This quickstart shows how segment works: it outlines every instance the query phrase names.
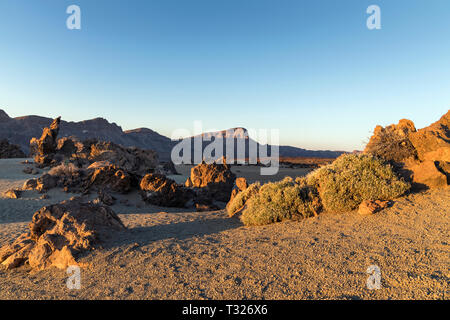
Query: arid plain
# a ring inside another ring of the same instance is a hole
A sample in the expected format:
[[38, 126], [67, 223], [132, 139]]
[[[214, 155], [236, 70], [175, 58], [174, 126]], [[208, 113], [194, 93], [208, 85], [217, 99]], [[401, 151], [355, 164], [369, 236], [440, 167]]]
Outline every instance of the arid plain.
[[[133, 193], [121, 197], [128, 199], [127, 205], [117, 204], [112, 206], [127, 228], [104, 243], [102, 247], [83, 256], [79, 261], [87, 266], [81, 269], [81, 290], [69, 290], [66, 285], [66, 271], [53, 268], [34, 272], [28, 265], [12, 270], [0, 270], [0, 299], [448, 299], [450, 249], [449, 240], [450, 193], [446, 189], [413, 194], [396, 200], [391, 207], [374, 215], [362, 216], [355, 211], [339, 214], [323, 214], [300, 221], [289, 221], [258, 227], [245, 227], [237, 217], [229, 218], [224, 210], [197, 212], [186, 209], [171, 209], [144, 204], [139, 196]], [[0, 244], [9, 243], [26, 231], [33, 215], [41, 207], [67, 199], [75, 195], [55, 189], [48, 192], [49, 199], [40, 199], [40, 194], [35, 191], [25, 191], [20, 199], [0, 198]], [[22, 159], [0, 159], [0, 193], [12, 188], [21, 187], [30, 176], [22, 172], [25, 166]], [[367, 290], [367, 267], [374, 264], [381, 268], [382, 289], [378, 290]], [[255, 167], [232, 167], [238, 177], [243, 175], [251, 182], [258, 179]], [[271, 179], [278, 180], [286, 175], [301, 176], [310, 170], [282, 168], [279, 175]], [[184, 180], [189, 167], [177, 167], [181, 174], [177, 179]]]

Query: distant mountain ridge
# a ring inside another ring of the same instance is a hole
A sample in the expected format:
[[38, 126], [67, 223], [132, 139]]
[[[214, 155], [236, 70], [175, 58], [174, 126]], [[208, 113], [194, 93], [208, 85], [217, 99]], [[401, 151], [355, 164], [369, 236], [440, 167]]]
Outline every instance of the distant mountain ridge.
[[[154, 150], [158, 153], [161, 160], [166, 161], [170, 159], [171, 150], [177, 142], [148, 128], [140, 128], [123, 131], [121, 127], [115, 123], [111, 123], [102, 117], [78, 122], [68, 121], [61, 120], [61, 128], [59, 137], [65, 137], [74, 136], [81, 140], [92, 138], [112, 142], [126, 146], [134, 146], [145, 149], [150, 149]], [[8, 139], [10, 143], [19, 145], [25, 153], [29, 153], [29, 142], [32, 137], [40, 137], [42, 133], [43, 128], [49, 125], [53, 119], [34, 115], [11, 118], [4, 110], [0, 109], [0, 139]], [[345, 152], [337, 151], [314, 151], [288, 146], [280, 146], [280, 157], [310, 157], [333, 158]], [[218, 136], [227, 137], [232, 136], [235, 140], [244, 139], [248, 140], [247, 129], [239, 127], [221, 131], [202, 133], [203, 139], [213, 140]], [[203, 142], [207, 145], [210, 142]]]
[[[262, 145], [253, 139], [249, 134], [248, 129], [240, 127], [230, 129], [221, 131], [203, 133], [186, 139], [193, 139], [200, 136], [204, 139], [203, 144], [203, 149], [209, 144], [216, 139], [219, 138], [223, 139], [223, 154], [226, 155], [226, 138], [233, 138], [234, 142], [235, 150], [239, 150], [237, 146], [241, 143], [245, 145], [245, 157], [249, 158], [249, 147], [250, 143], [254, 143], [258, 151]], [[328, 158], [335, 158], [346, 152], [342, 151], [321, 150], [315, 151], [289, 146], [279, 146], [279, 153], [280, 157], [305, 157]], [[267, 150], [269, 156], [271, 152], [271, 145], [267, 144]], [[191, 153], [193, 154], [193, 147]]]

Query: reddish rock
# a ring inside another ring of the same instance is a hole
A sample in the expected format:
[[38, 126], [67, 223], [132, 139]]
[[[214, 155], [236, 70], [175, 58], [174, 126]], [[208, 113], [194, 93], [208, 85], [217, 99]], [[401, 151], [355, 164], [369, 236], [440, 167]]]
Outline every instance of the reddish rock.
[[242, 191], [247, 189], [248, 188], [248, 184], [245, 178], [241, 177], [240, 177], [235, 180], [235, 185], [239, 191]]
[[235, 180], [235, 185], [232, 190], [230, 198], [228, 202], [227, 207], [228, 209], [228, 204], [230, 204], [239, 193], [247, 189], [248, 188], [248, 184], [245, 178], [241, 177], [240, 177]]
[[228, 202], [235, 182], [235, 175], [231, 172], [230, 168], [226, 163], [222, 164], [215, 163], [211, 164], [202, 163], [191, 169], [191, 175], [185, 185], [190, 185], [195, 188], [205, 188], [208, 192], [210, 197], [215, 200], [223, 202]]
[[77, 265], [76, 259], [79, 253], [91, 250], [109, 237], [112, 232], [124, 230], [125, 227], [118, 216], [108, 207], [89, 203], [82, 203], [78, 201], [65, 201], [59, 204], [44, 207], [35, 213], [32, 219], [29, 232], [22, 235], [11, 244], [0, 248], [0, 263], [7, 269], [15, 268], [27, 263], [35, 270], [41, 270], [53, 267], [64, 269], [71, 265]]
[[447, 176], [443, 171], [439, 170], [435, 162], [429, 160], [422, 162], [412, 162], [407, 164], [405, 168], [411, 173], [411, 179], [415, 185], [416, 189], [420, 189], [422, 187], [431, 188], [446, 188], [448, 185]]
[[410, 134], [409, 138], [414, 146], [416, 148], [419, 160], [425, 161], [425, 160], [450, 162], [450, 111], [448, 111], [440, 120], [427, 127]]
[[72, 155], [77, 153], [78, 149], [77, 145], [76, 144], [73, 139], [65, 137], [63, 138], [62, 138], [57, 141], [57, 145], [56, 152], [60, 154], [62, 154], [67, 157], [71, 157]]
[[101, 167], [94, 169], [90, 169], [89, 177], [88, 182], [88, 188], [95, 187], [105, 189], [109, 189], [116, 192], [124, 194], [130, 192], [132, 185], [132, 179], [130, 175], [123, 170], [119, 168], [114, 165], [106, 165], [108, 166]]
[[52, 161], [56, 153], [57, 143], [57, 136], [59, 132], [60, 118], [59, 116], [58, 118], [54, 119], [50, 126], [43, 129], [42, 135], [40, 139], [33, 138], [30, 142], [30, 149], [34, 157], [35, 162], [43, 166], [49, 165]]
[[398, 173], [412, 182], [416, 190], [421, 187], [432, 188], [443, 188], [449, 185], [450, 179], [450, 111], [448, 111], [440, 120], [422, 129], [416, 130], [413, 123], [408, 120], [401, 120], [398, 125], [392, 125], [385, 128], [378, 126], [366, 147], [365, 152], [373, 154], [393, 163]]
[[27, 180], [24, 184], [22, 188], [22, 190], [33, 190], [37, 188], [37, 179], [31, 179]]
[[364, 215], [370, 215], [378, 212], [381, 211], [389, 206], [390, 202], [391, 201], [384, 201], [378, 200], [374, 201], [370, 200], [364, 200], [360, 205], [358, 211], [359, 214]]
[[10, 189], [11, 190], [7, 190], [4, 194], [5, 197], [12, 199], [19, 199], [21, 196], [21, 192], [20, 190]]

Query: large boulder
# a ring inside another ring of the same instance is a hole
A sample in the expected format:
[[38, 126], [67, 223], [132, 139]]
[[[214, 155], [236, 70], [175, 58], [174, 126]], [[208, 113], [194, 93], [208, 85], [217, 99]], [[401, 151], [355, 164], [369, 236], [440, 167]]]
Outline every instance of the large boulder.
[[448, 111], [440, 120], [427, 127], [411, 133], [409, 138], [416, 150], [419, 160], [424, 161], [430, 160], [431, 161], [439, 161], [450, 162], [450, 111]]
[[146, 174], [140, 183], [141, 193], [144, 201], [154, 205], [168, 207], [185, 207], [189, 201], [193, 198], [193, 192], [190, 190], [178, 184], [174, 181], [161, 174]]
[[89, 151], [88, 160], [92, 163], [102, 161], [107, 161], [114, 165], [123, 169], [128, 172], [138, 175], [143, 176], [148, 173], [153, 173], [158, 164], [158, 158], [157, 153], [151, 150], [144, 150], [139, 148], [133, 147], [126, 148], [120, 145], [115, 144], [111, 142], [105, 142], [99, 141], [91, 144], [88, 149]]
[[404, 167], [410, 174], [410, 178], [414, 183], [415, 189], [438, 188], [444, 188], [448, 186], [448, 181], [446, 173], [441, 169], [437, 166], [435, 161], [428, 160], [421, 162], [415, 161], [406, 162]]
[[75, 139], [74, 138], [64, 137], [65, 138], [58, 139], [56, 152], [65, 156], [66, 157], [72, 157], [83, 147], [81, 143]]
[[34, 159], [37, 164], [44, 166], [49, 165], [52, 161], [56, 153], [57, 145], [57, 136], [59, 132], [60, 127], [60, 116], [59, 118], [54, 119], [50, 126], [43, 129], [42, 135], [40, 139], [33, 138], [30, 142], [30, 148], [31, 152], [34, 156]]
[[391, 162], [397, 169], [398, 173], [412, 182], [414, 189], [431, 188], [446, 188], [450, 183], [450, 111], [448, 111], [440, 120], [427, 127], [417, 130], [411, 120], [402, 120], [396, 125], [391, 125], [385, 128], [378, 126], [375, 129], [374, 133], [366, 147], [364, 152], [372, 154]]
[[108, 238], [112, 232], [124, 230], [125, 227], [118, 216], [108, 207], [90, 203], [82, 203], [78, 199], [44, 207], [35, 213], [29, 226], [29, 232], [23, 234], [11, 244], [0, 248], [0, 262], [5, 268], [10, 269], [18, 267], [27, 263], [35, 270], [41, 270], [53, 267], [64, 269], [71, 265], [77, 265], [77, 257], [82, 253], [93, 249], [100, 243]]
[[236, 177], [224, 160], [223, 164], [214, 163], [210, 164], [202, 163], [191, 169], [191, 174], [185, 184], [187, 187], [200, 188], [205, 188], [212, 199], [223, 202], [228, 202], [235, 182]]
[[26, 158], [26, 157], [25, 153], [21, 150], [19, 146], [12, 144], [9, 143], [8, 140], [4, 139], [0, 141], [0, 159], [17, 158]]
[[108, 189], [112, 191], [124, 194], [129, 192], [132, 188], [132, 183], [133, 179], [131, 175], [125, 171], [118, 167], [112, 164], [106, 164], [103, 166], [93, 166], [88, 169], [88, 177], [87, 188]]

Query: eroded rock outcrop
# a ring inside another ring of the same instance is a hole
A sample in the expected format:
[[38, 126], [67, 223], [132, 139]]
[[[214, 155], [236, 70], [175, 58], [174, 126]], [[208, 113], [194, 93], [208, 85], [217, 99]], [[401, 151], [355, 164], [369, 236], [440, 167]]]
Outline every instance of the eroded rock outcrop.
[[89, 152], [86, 156], [90, 163], [106, 161], [128, 172], [138, 175], [143, 176], [148, 173], [152, 173], [158, 164], [158, 157], [155, 151], [149, 150], [145, 150], [133, 147], [126, 148], [111, 142], [95, 141], [89, 145], [87, 143], [85, 150]]
[[35, 213], [29, 226], [29, 232], [21, 235], [11, 244], [0, 248], [0, 262], [5, 268], [10, 269], [28, 264], [35, 270], [41, 270], [53, 267], [64, 269], [71, 265], [77, 265], [77, 257], [82, 253], [93, 249], [100, 243], [108, 238], [113, 232], [126, 229], [118, 216], [108, 207], [90, 203], [83, 203], [78, 200], [72, 201], [65, 201], [59, 204], [44, 207]]
[[412, 121], [403, 119], [396, 125], [391, 125], [385, 128], [378, 126], [375, 129], [374, 133], [366, 147], [364, 152], [375, 155], [393, 163], [397, 168], [399, 173], [409, 180], [413, 182], [413, 186], [417, 189], [422, 188], [447, 188], [450, 182], [450, 110], [440, 120], [425, 128], [417, 130]]
[[8, 140], [4, 139], [0, 141], [0, 159], [19, 158], [26, 158], [26, 157], [25, 153], [21, 150], [19, 146], [12, 144], [9, 143]]
[[239, 193], [247, 189], [248, 188], [248, 184], [245, 178], [241, 177], [240, 177], [235, 180], [235, 184], [232, 190], [231, 195], [229, 201], [227, 205], [227, 210], [229, 206], [229, 205]]
[[235, 182], [236, 177], [224, 160], [223, 164], [214, 163], [210, 164], [202, 163], [191, 169], [191, 175], [187, 180], [185, 184], [188, 187], [201, 188], [208, 192], [208, 197], [217, 201], [228, 202]]
[[45, 166], [50, 164], [54, 158], [55, 153], [56, 155], [57, 141], [57, 136], [59, 132], [59, 127], [61, 118], [59, 117], [54, 119], [50, 126], [43, 129], [42, 135], [40, 139], [33, 138], [30, 142], [30, 146], [31, 154], [34, 155], [34, 159], [36, 163]]
[[125, 147], [111, 142], [99, 141], [95, 139], [86, 140], [82, 142], [73, 137], [66, 137], [57, 139], [60, 128], [60, 118], [56, 118], [49, 127], [44, 128], [42, 135], [40, 139], [34, 138], [30, 141], [30, 146], [31, 152], [35, 159], [36, 164], [42, 167], [49, 166], [55, 166], [65, 162], [69, 162], [73, 163], [79, 167], [86, 167], [95, 162], [104, 161], [108, 161], [112, 164], [130, 173], [142, 176], [146, 174], [154, 171], [158, 164], [158, 157], [157, 153], [151, 150], [146, 150], [135, 147]]
[[112, 191], [124, 194], [129, 192], [132, 187], [132, 178], [130, 174], [118, 167], [112, 164], [88, 169], [89, 170], [88, 177], [87, 188], [91, 188], [95, 187], [99, 189], [108, 189]]
[[140, 187], [143, 200], [154, 205], [168, 207], [185, 207], [189, 201], [193, 199], [193, 192], [187, 188], [179, 185], [174, 181], [161, 174], [146, 174], [140, 183]]

